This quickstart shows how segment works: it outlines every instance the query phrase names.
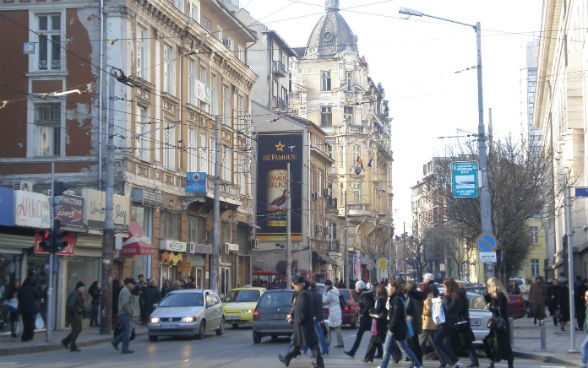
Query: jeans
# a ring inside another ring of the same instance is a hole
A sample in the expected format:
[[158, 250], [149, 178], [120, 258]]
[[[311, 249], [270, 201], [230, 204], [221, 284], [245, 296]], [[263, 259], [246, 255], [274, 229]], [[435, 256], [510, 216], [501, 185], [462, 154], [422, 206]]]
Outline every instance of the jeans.
[[588, 334], [581, 345], [582, 355], [582, 363], [581, 367], [584, 368], [588, 367], [587, 366], [588, 360]]
[[318, 344], [323, 354], [328, 354], [329, 352], [329, 346], [326, 340], [321, 327], [320, 322], [316, 321], [314, 323], [315, 331], [318, 340]]
[[454, 331], [451, 323], [444, 323], [438, 327], [437, 334], [435, 338], [435, 342], [437, 346], [439, 354], [441, 355], [440, 360], [444, 361], [447, 364], [453, 365], [459, 360], [453, 349], [452, 344], [455, 337]]
[[387, 368], [391, 355], [392, 346], [395, 342], [399, 348], [406, 354], [415, 366], [419, 368], [422, 367], [422, 363], [418, 359], [413, 352], [408, 346], [405, 340], [397, 340], [392, 336], [388, 332], [384, 344], [384, 351], [381, 363], [379, 367], [382, 368]]
[[113, 344], [117, 345], [122, 342], [122, 352], [126, 352], [129, 351], [129, 345], [131, 333], [131, 316], [127, 315], [118, 315], [118, 321], [122, 326], [122, 332], [113, 339], [112, 342]]

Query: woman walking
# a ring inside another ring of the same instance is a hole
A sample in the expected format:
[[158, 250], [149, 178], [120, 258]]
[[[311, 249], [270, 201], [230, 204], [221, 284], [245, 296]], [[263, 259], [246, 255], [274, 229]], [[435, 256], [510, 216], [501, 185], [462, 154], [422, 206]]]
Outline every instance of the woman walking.
[[440, 360], [446, 363], [449, 363], [451, 368], [457, 368], [460, 362], [454, 350], [452, 345], [456, 338], [456, 332], [454, 328], [455, 324], [463, 314], [464, 303], [459, 300], [459, 288], [456, 282], [451, 278], [446, 278], [443, 283], [445, 287], [445, 295], [443, 300], [445, 311], [445, 323], [439, 325], [437, 334], [435, 338], [435, 342], [441, 355]]
[[375, 296], [376, 300], [373, 308], [370, 314], [372, 320], [371, 337], [363, 362], [373, 362], [374, 357], [377, 349], [378, 349], [382, 355], [382, 344], [386, 337], [387, 328], [387, 318], [386, 301], [387, 297], [385, 288], [383, 284], [378, 284], [375, 288]]
[[422, 364], [416, 357], [413, 352], [408, 346], [406, 342], [408, 329], [406, 319], [406, 312], [402, 290], [399, 280], [388, 281], [387, 289], [387, 293], [389, 297], [386, 306], [388, 310], [387, 333], [384, 345], [384, 354], [379, 368], [387, 368], [390, 358], [393, 344], [397, 344], [400, 349], [408, 356], [415, 368], [422, 368]]
[[101, 285], [98, 281], [94, 281], [88, 290], [88, 294], [90, 295], [91, 299], [90, 323], [90, 327], [99, 327], [99, 312], [102, 298], [102, 294]]
[[[508, 368], [513, 368], [513, 355], [510, 343], [510, 335], [508, 321], [508, 312], [507, 307], [508, 299], [508, 295], [504, 286], [497, 278], [491, 277], [486, 284], [486, 291], [484, 298], [488, 304], [488, 308], [493, 314], [493, 319], [502, 319], [504, 322], [497, 323], [492, 326], [488, 335], [484, 338], [483, 343], [486, 354], [490, 360], [490, 368], [494, 368], [494, 363], [504, 359], [508, 360]], [[498, 327], [501, 323], [505, 328]]]
[[529, 297], [529, 301], [531, 308], [531, 314], [534, 319], [534, 324], [537, 324], [537, 321], [540, 321], [546, 318], [546, 312], [545, 312], [547, 293], [547, 288], [541, 276], [537, 276], [535, 280], [532, 284], [530, 288]]
[[423, 325], [422, 324], [423, 303], [424, 295], [417, 287], [417, 284], [413, 281], [408, 281], [405, 286], [406, 292], [406, 308], [407, 314], [412, 326], [414, 333], [412, 338], [408, 338], [407, 341], [408, 345], [420, 362], [423, 362], [423, 355], [420, 343], [419, 342], [419, 335], [421, 334]]

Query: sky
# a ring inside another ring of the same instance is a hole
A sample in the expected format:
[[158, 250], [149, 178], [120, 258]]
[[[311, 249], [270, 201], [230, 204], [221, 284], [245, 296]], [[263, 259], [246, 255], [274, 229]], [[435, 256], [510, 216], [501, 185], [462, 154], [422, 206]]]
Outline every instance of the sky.
[[[539, 36], [543, 0], [340, 0], [340, 12], [358, 39], [359, 54], [365, 57], [369, 66], [369, 75], [375, 83], [382, 83], [389, 104], [392, 129], [394, 216], [396, 233], [411, 232], [411, 189], [422, 176], [422, 166], [436, 156], [443, 156], [447, 146], [454, 146], [467, 141], [467, 134], [478, 133], [478, 99], [476, 34], [473, 26], [479, 21], [481, 26], [482, 84], [485, 128], [492, 127], [495, 138], [520, 137], [522, 125], [526, 124], [526, 103], [524, 74], [526, 66], [526, 44]], [[278, 33], [292, 47], [306, 46], [311, 31], [325, 11], [325, 0], [241, 0], [241, 7], [247, 9], [251, 15]], [[427, 17], [401, 17], [398, 12], [400, 7], [412, 8], [425, 14], [467, 24], [462, 25]]]

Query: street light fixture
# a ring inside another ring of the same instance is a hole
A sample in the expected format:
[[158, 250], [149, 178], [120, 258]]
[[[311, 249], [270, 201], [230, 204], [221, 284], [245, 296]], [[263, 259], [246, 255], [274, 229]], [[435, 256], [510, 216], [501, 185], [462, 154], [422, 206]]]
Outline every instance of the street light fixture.
[[485, 132], [483, 102], [482, 73], [481, 42], [481, 31], [480, 22], [473, 24], [465, 23], [445, 18], [430, 15], [413, 9], [401, 7], [398, 12], [407, 18], [411, 16], [426, 17], [469, 27], [473, 28], [476, 34], [477, 58], [477, 81], [478, 103], [478, 140], [480, 175], [480, 206], [481, 224], [482, 232], [493, 235], [492, 216], [492, 210], [490, 196], [488, 186], [487, 159], [486, 135]]

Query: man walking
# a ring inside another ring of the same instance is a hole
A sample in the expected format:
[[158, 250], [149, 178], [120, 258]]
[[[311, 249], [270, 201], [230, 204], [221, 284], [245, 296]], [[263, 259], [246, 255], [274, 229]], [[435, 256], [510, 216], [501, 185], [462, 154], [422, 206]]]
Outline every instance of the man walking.
[[132, 292], [135, 287], [136, 281], [131, 278], [124, 279], [124, 286], [120, 292], [118, 303], [118, 323], [122, 326], [121, 331], [117, 336], [115, 336], [111, 343], [115, 350], [119, 350], [119, 345], [122, 341], [122, 349], [121, 353], [126, 354], [133, 353], [133, 351], [129, 349], [129, 345], [131, 333], [133, 312], [133, 305], [134, 301]]
[[371, 320], [370, 313], [375, 303], [374, 295], [372, 291], [367, 289], [365, 282], [360, 280], [355, 283], [355, 290], [359, 297], [359, 303], [360, 313], [359, 326], [354, 343], [350, 351], [344, 351], [345, 354], [353, 358], [361, 342], [363, 334], [371, 329]]
[[81, 280], [76, 283], [75, 289], [71, 291], [67, 299], [67, 310], [69, 322], [71, 327], [71, 331], [61, 342], [64, 347], [72, 352], [78, 352], [81, 350], [77, 348], [76, 341], [82, 330], [82, 319], [84, 316], [84, 298], [83, 294], [85, 285]]

